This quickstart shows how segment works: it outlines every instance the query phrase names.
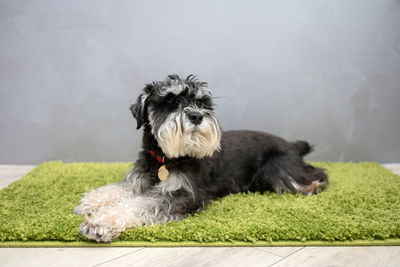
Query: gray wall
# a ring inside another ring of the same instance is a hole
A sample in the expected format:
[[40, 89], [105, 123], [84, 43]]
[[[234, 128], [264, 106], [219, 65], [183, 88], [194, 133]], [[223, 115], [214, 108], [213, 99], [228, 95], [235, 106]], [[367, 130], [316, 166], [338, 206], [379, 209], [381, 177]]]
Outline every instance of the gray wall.
[[291, 140], [304, 139], [316, 145], [316, 151], [307, 158], [311, 160], [354, 161], [374, 160], [381, 161], [400, 161], [400, 2], [379, 0], [287, 1], [115, 1], [94, 0], [90, 1], [43, 1], [1, 0], [0, 8], [0, 163], [36, 163], [49, 160], [80, 161], [130, 161], [135, 159], [140, 146], [141, 132], [135, 130], [135, 125], [128, 108], [146, 82], [160, 79], [171, 73], [186, 75], [193, 73], [209, 83], [217, 99], [217, 109], [225, 129], [254, 129], [267, 131]]

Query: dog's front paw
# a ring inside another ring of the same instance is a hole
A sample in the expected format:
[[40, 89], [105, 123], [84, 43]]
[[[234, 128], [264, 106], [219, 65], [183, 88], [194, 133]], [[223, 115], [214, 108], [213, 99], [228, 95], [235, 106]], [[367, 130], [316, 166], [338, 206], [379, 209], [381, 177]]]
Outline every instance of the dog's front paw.
[[122, 230], [115, 228], [113, 228], [108, 225], [103, 225], [91, 222], [89, 218], [85, 218], [85, 222], [80, 226], [80, 232], [81, 234], [89, 239], [94, 240], [98, 242], [110, 242], [121, 234]]

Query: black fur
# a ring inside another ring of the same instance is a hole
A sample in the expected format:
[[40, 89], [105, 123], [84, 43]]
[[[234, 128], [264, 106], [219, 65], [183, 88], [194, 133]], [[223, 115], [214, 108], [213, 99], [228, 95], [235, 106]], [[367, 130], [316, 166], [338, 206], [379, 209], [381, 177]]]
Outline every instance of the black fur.
[[[245, 192], [257, 192], [272, 191], [278, 193], [288, 192], [293, 194], [300, 193], [308, 195], [318, 193], [328, 184], [328, 178], [323, 169], [314, 167], [304, 162], [302, 157], [311, 151], [312, 147], [306, 141], [288, 142], [281, 138], [266, 133], [253, 131], [227, 131], [222, 134], [220, 151], [215, 151], [212, 157], [206, 157], [201, 159], [185, 156], [174, 158], [166, 158], [164, 163], [158, 162], [148, 151], [156, 151], [160, 156], [164, 154], [153, 134], [148, 118], [143, 117], [148, 107], [152, 107], [153, 112], [160, 117], [159, 124], [163, 122], [169, 114], [182, 106], [177, 105], [177, 101], [188, 105], [196, 100], [193, 96], [193, 91], [200, 86], [204, 87], [205, 83], [198, 82], [191, 76], [184, 81], [189, 87], [177, 95], [170, 94], [162, 95], [162, 86], [168, 85], [168, 82], [160, 82], [147, 85], [143, 92], [148, 95], [144, 107], [140, 96], [133, 108], [134, 116], [138, 122], [138, 127], [144, 124], [143, 149], [139, 154], [139, 158], [135, 164], [135, 168], [146, 175], [142, 175], [146, 181], [142, 181], [142, 193], [161, 181], [157, 177], [158, 168], [164, 164], [170, 172], [175, 171], [186, 174], [193, 189], [194, 196], [182, 189], [177, 190], [171, 193], [172, 213], [181, 214], [192, 213], [199, 210], [210, 200], [228, 195], [232, 193]], [[210, 96], [206, 96], [201, 99], [204, 109], [212, 110], [212, 104]], [[179, 77], [174, 75], [168, 78], [179, 79]]]

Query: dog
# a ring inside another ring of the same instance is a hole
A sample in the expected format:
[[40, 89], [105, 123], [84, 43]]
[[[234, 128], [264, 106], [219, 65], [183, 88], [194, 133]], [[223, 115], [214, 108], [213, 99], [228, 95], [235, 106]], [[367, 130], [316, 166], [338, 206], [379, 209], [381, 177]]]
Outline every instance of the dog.
[[323, 169], [314, 167], [303, 161], [303, 157], [313, 149], [306, 141], [289, 142], [271, 134], [253, 131], [222, 131], [218, 117], [214, 111], [212, 94], [206, 82], [202, 82], [192, 75], [183, 80], [177, 75], [169, 75], [166, 80], [147, 84], [130, 109], [137, 122], [137, 129], [143, 128], [142, 149], [134, 166], [122, 182], [104, 186], [85, 194], [81, 200], [81, 204], [74, 209], [75, 214], [84, 215], [84, 221], [80, 228], [80, 233], [89, 239], [99, 242], [109, 242], [121, 234], [125, 229], [144, 225], [163, 224], [169, 221], [178, 221], [190, 214], [202, 211], [211, 200], [240, 192], [257, 192], [272, 191], [279, 194], [284, 193], [311, 195], [320, 193], [328, 184], [328, 177]]

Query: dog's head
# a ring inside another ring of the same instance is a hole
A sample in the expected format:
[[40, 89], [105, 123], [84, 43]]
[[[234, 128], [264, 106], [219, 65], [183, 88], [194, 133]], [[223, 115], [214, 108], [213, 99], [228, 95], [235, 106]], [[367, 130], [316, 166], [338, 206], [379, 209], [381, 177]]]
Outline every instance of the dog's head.
[[143, 125], [151, 128], [151, 132], [157, 141], [159, 146], [167, 157], [172, 158], [176, 158], [182, 156], [189, 156], [197, 158], [202, 158], [212, 155], [214, 151], [220, 149], [221, 129], [217, 115], [213, 112], [213, 105], [211, 97], [211, 90], [208, 88], [207, 83], [198, 81], [192, 74], [184, 80], [176, 75], [169, 75], [165, 81], [151, 83], [145, 86], [143, 94], [139, 95], [138, 99], [130, 108], [134, 117], [137, 121], [137, 130]]

